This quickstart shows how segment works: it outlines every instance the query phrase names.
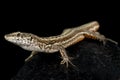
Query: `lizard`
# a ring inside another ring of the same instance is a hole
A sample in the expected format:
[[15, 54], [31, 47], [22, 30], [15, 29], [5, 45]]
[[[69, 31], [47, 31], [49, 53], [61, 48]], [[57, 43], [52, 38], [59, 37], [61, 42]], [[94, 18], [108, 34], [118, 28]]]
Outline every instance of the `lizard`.
[[103, 35], [98, 32], [99, 27], [100, 27], [98, 22], [97, 21], [93, 21], [79, 26], [77, 27], [76, 27], [64, 29], [62, 33], [60, 35], [47, 37], [40, 37], [36, 35], [31, 33], [21, 32], [17, 31], [19, 32], [13, 32], [5, 35], [4, 37], [6, 40], [19, 46], [25, 50], [32, 51], [30, 55], [31, 56], [29, 56], [24, 60], [26, 61], [30, 60], [33, 56], [39, 52], [53, 53], [59, 51], [61, 55], [63, 60], [62, 60], [60, 64], [66, 64], [67, 68], [69, 63], [74, 66], [74, 65], [71, 61], [69, 55], [68, 57], [66, 50], [64, 49], [75, 44], [81, 41], [86, 38], [89, 38], [101, 41], [101, 43], [102, 41], [104, 45], [107, 39], [108, 40], [109, 40], [117, 44], [118, 43], [114, 41], [108, 38], [107, 38]]

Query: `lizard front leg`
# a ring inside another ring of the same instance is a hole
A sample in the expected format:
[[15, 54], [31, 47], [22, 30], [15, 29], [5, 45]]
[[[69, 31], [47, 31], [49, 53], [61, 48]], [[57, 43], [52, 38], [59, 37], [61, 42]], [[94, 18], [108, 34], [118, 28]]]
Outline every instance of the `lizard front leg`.
[[69, 58], [66, 52], [65, 48], [61, 47], [60, 48], [59, 50], [63, 60], [62, 59], [61, 64], [66, 64], [67, 68], [69, 63], [74, 66], [75, 66], [70, 60], [70, 56]]
[[25, 60], [25, 62], [30, 60], [36, 53], [37, 55], [37, 52], [36, 51], [32, 51], [30, 55], [31, 56], [28, 56]]

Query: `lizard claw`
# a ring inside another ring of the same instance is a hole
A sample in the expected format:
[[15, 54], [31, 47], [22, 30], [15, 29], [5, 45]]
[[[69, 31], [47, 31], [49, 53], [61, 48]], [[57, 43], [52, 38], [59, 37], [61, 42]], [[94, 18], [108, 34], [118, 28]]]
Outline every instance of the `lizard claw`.
[[63, 59], [60, 64], [66, 64], [66, 66], [67, 68], [69, 63], [74, 66], [76, 66], [69, 60], [74, 58], [71, 58], [73, 57], [69, 58], [63, 58]]

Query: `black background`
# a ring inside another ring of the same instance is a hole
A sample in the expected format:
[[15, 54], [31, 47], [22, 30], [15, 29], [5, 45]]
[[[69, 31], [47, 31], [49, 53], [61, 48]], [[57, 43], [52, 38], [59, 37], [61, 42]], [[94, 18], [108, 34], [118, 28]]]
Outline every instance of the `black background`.
[[[18, 31], [27, 32], [33, 33], [39, 36], [51, 36], [60, 34], [64, 28], [66, 28], [78, 26], [86, 23], [92, 21], [98, 21], [100, 25], [100, 29], [99, 30], [101, 34], [103, 34], [107, 37], [112, 39], [118, 42], [120, 42], [119, 33], [120, 35], [119, 22], [119, 15], [116, 13], [118, 13], [117, 9], [116, 11], [111, 10], [107, 11], [108, 9], [104, 9], [106, 10], [106, 12], [105, 12], [100, 9], [97, 10], [99, 11], [98, 13], [96, 9], [92, 8], [90, 9], [86, 9], [80, 10], [82, 9], [76, 9], [71, 7], [66, 8], [63, 10], [60, 8], [55, 8], [55, 5], [54, 8], [56, 9], [51, 8], [50, 9], [49, 6], [47, 8], [41, 7], [43, 8], [38, 9], [30, 7], [24, 8], [19, 8], [13, 9], [13, 7], [8, 7], [2, 10], [1, 18], [0, 31], [0, 51], [1, 49], [0, 55], [2, 71], [1, 73], [5, 76], [4, 79], [7, 78], [11, 79], [10, 78], [15, 75], [24, 64], [24, 59], [31, 53], [28, 51], [24, 50], [17, 46], [8, 42], [4, 39], [4, 35], [8, 33], [14, 32]], [[110, 13], [115, 13], [113, 14]], [[14, 7], [16, 7], [15, 5]]]

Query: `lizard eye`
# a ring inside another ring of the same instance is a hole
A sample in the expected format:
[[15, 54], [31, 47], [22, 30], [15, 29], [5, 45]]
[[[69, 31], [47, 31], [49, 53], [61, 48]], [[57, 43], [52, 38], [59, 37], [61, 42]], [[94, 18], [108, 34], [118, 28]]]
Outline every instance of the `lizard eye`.
[[33, 38], [31, 37], [29, 37], [28, 40], [32, 41]]
[[20, 36], [20, 32], [19, 33], [18, 31], [17, 36]]
[[30, 38], [31, 42], [33, 38], [31, 36]]

